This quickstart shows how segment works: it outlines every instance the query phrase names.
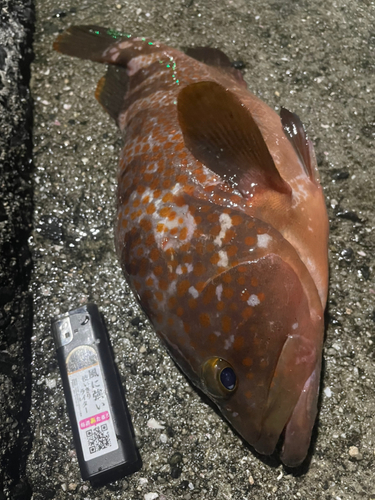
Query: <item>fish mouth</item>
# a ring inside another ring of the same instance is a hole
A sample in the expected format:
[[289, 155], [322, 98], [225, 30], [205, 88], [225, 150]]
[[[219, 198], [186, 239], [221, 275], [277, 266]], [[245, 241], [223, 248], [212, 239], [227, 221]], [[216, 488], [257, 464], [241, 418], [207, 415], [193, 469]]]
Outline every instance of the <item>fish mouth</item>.
[[287, 467], [298, 467], [306, 457], [310, 443], [311, 433], [316, 417], [320, 375], [321, 361], [316, 349], [308, 339], [297, 335], [288, 337], [284, 345], [276, 367], [268, 393], [266, 408], [263, 415], [260, 435], [254, 447], [258, 452], [268, 455], [273, 453], [281, 435], [284, 430], [284, 440], [280, 458]]
[[300, 465], [306, 457], [310, 445], [312, 429], [313, 429], [317, 413], [317, 405], [319, 393], [321, 362], [319, 359], [312, 373], [306, 381], [292, 414], [285, 427], [284, 440], [280, 457], [283, 463], [289, 467], [296, 467]]

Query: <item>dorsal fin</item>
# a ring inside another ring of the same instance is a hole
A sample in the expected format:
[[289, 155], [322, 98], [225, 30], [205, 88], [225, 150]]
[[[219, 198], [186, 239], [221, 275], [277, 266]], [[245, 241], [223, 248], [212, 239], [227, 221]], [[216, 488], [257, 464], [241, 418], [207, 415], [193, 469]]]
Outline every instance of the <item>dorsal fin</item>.
[[231, 68], [231, 62], [227, 55], [222, 51], [220, 49], [208, 47], [202, 47], [190, 47], [185, 50], [186, 55], [206, 64], [209, 65], [222, 68]]
[[313, 165], [315, 158], [312, 144], [307, 135], [303, 125], [298, 115], [282, 107], [280, 111], [280, 117], [285, 134], [291, 143], [304, 169], [307, 176], [313, 181], [315, 181], [319, 179], [316, 165]]
[[233, 67], [233, 66], [229, 58], [224, 52], [219, 49], [210, 47], [202, 47], [192, 47], [185, 50], [186, 55], [195, 59], [205, 64], [218, 68], [224, 72], [230, 75], [235, 78], [240, 85], [247, 88], [247, 85], [240, 70]]
[[292, 193], [290, 187], [281, 177], [264, 140], [262, 134], [250, 113], [232, 92], [226, 90], [223, 86], [211, 81], [204, 81], [188, 85], [179, 92], [177, 105], [179, 122], [183, 133], [185, 144], [196, 158], [242, 193], [244, 197], [250, 197], [259, 189], [271, 189], [288, 194]]

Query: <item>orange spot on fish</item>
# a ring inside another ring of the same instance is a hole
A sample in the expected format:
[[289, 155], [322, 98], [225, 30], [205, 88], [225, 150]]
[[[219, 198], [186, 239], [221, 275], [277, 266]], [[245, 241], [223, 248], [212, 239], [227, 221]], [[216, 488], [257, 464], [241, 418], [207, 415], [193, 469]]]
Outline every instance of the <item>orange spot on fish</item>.
[[234, 230], [230, 229], [228, 229], [225, 234], [224, 238], [223, 239], [223, 243], [226, 244], [230, 243], [235, 236], [236, 236], [236, 232]]
[[203, 263], [198, 261], [195, 265], [193, 270], [193, 274], [198, 277], [204, 274], [206, 270], [206, 268], [203, 264]]
[[197, 307], [197, 303], [196, 299], [192, 298], [188, 300], [188, 304], [190, 308], [191, 309], [195, 309]]
[[183, 174], [178, 174], [176, 177], [176, 182], [181, 184], [183, 185], [187, 184], [188, 180], [188, 179], [187, 175]]
[[242, 360], [242, 365], [249, 367], [252, 366], [253, 362], [252, 358], [247, 357]]
[[225, 273], [222, 279], [223, 281], [224, 282], [228, 284], [232, 282], [232, 277], [230, 273], [226, 273], [226, 275]]
[[210, 223], [214, 223], [218, 222], [219, 218], [219, 215], [216, 213], [212, 213], [207, 215], [207, 219]]
[[155, 242], [155, 238], [153, 234], [151, 232], [147, 237], [145, 241], [146, 245], [146, 246], [151, 247]]
[[251, 284], [253, 287], [257, 287], [258, 285], [258, 279], [256, 277], [252, 277], [251, 280]]
[[244, 285], [246, 282], [245, 277], [243, 276], [241, 276], [237, 278], [237, 283], [240, 285]]
[[209, 324], [211, 324], [209, 315], [206, 313], [201, 313], [199, 317], [199, 321], [202, 327], [207, 328], [211, 325]]
[[203, 296], [203, 301], [204, 305], [206, 305], [210, 303], [214, 298], [216, 294], [215, 286], [211, 285], [207, 287], [206, 286], [205, 292]]
[[162, 200], [164, 203], [171, 202], [173, 199], [173, 195], [172, 193], [168, 193], [163, 196]]
[[241, 314], [244, 320], [248, 320], [252, 315], [253, 313], [253, 309], [251, 307], [247, 307], [247, 308], [243, 310]]
[[259, 292], [261, 293], [257, 293], [259, 294], [257, 295], [259, 300], [261, 301], [259, 302], [263, 302], [265, 298], [265, 294], [263, 292]]
[[154, 204], [152, 202], [147, 208], [146, 210], [147, 214], [151, 215], [152, 214], [154, 213], [156, 209]]
[[150, 252], [150, 256], [151, 260], [155, 261], [159, 259], [160, 257], [160, 253], [158, 249], [154, 247]]
[[172, 211], [171, 207], [168, 206], [161, 208], [159, 211], [160, 216], [163, 217], [167, 217], [170, 213]]
[[220, 301], [218, 302], [216, 307], [218, 311], [222, 311], [225, 307], [225, 305], [223, 301]]
[[256, 241], [254, 237], [250, 237], [250, 236], [245, 238], [245, 244], [249, 246], [254, 246]]
[[223, 290], [223, 296], [228, 299], [231, 299], [234, 293], [234, 292], [233, 288], [229, 287], [225, 287]]
[[177, 309], [176, 313], [179, 317], [183, 316], [184, 312], [184, 310], [180, 305]]
[[163, 274], [163, 270], [162, 266], [158, 265], [160, 266], [155, 266], [153, 270], [155, 275], [157, 276], [161, 276]]
[[245, 396], [247, 399], [251, 399], [252, 396], [252, 392], [250, 391], [246, 391], [245, 394]]
[[225, 315], [222, 318], [222, 327], [223, 333], [229, 334], [228, 333], [230, 332], [231, 328], [231, 319], [229, 316]]
[[180, 297], [184, 296], [187, 292], [191, 285], [189, 280], [182, 280], [177, 286], [177, 293], [179, 297]]
[[176, 297], [173, 296], [168, 299], [168, 306], [171, 310], [172, 309], [177, 305], [177, 301]]
[[243, 217], [239, 215], [233, 215], [231, 218], [232, 224], [235, 226], [240, 225], [243, 221]]
[[244, 337], [240, 336], [236, 336], [233, 343], [233, 348], [236, 350], [241, 350], [244, 344]]
[[220, 261], [220, 257], [219, 254], [214, 254], [210, 259], [211, 264], [216, 265], [218, 265], [216, 264]]
[[228, 247], [226, 251], [227, 251], [227, 253], [228, 257], [232, 257], [236, 255], [237, 255], [238, 251], [238, 247], [234, 245], [232, 245]]

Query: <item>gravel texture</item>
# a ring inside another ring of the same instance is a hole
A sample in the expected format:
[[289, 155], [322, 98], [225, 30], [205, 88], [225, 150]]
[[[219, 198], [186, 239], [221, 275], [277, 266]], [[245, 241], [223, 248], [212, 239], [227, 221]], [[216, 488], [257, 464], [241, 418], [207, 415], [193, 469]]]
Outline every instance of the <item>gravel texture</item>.
[[31, 258], [28, 246], [32, 220], [32, 164], [31, 159], [32, 145], [31, 138], [32, 104], [28, 86], [30, 77], [31, 47], [33, 24], [33, 2], [28, 0], [0, 0], [0, 498], [25, 499], [30, 497], [31, 491], [25, 476], [26, 459], [31, 443], [31, 432], [26, 420], [29, 415], [31, 396], [31, 369], [32, 298], [28, 288], [31, 269]]
[[[374, 262], [375, 248], [374, 229], [375, 165], [372, 147], [375, 133], [375, 9], [373, 1], [277, 1], [213, 0], [68, 1], [38, 0], [31, 87], [35, 103], [34, 155], [35, 167], [35, 227], [31, 242], [33, 255], [34, 333], [32, 339], [32, 402], [30, 423], [33, 433], [32, 449], [28, 459], [27, 472], [35, 500], [56, 499], [127, 499], [131, 500], [216, 499], [220, 500], [267, 499], [375, 499], [374, 469], [375, 449], [374, 339], [375, 303]], [[243, 61], [249, 89], [276, 109], [282, 105], [299, 114], [315, 145], [331, 223], [330, 254], [331, 277], [320, 410], [309, 461], [297, 471], [286, 470], [276, 457], [264, 458], [245, 445], [209, 403], [198, 394], [172, 362], [126, 285], [114, 253], [113, 236], [115, 172], [122, 139], [114, 124], [94, 100], [94, 87], [106, 68], [53, 53], [50, 46], [57, 33], [72, 24], [93, 23], [152, 38], [177, 47], [208, 45], [223, 49], [232, 60]], [[143, 462], [143, 470], [123, 480], [96, 490], [81, 481], [50, 331], [50, 317], [94, 300], [104, 314], [126, 393]]]

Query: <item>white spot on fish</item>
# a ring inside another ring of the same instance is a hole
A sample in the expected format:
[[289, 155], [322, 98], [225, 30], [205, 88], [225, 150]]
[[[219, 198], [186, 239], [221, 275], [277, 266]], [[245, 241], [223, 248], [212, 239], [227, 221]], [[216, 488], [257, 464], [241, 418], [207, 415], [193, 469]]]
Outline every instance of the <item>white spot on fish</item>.
[[216, 294], [218, 301], [221, 301], [222, 292], [223, 288], [223, 286], [224, 285], [220, 284], [216, 287]]
[[197, 290], [196, 291], [195, 287], [191, 286], [188, 291], [189, 291], [189, 293], [194, 297], [192, 298], [197, 298], [199, 294]]
[[260, 301], [257, 295], [253, 294], [252, 294], [247, 301], [247, 304], [252, 307], [253, 307], [260, 304]]
[[[127, 72], [129, 76], [132, 76], [141, 69], [149, 66], [153, 63], [161, 59], [164, 55], [159, 52], [155, 52], [147, 55], [140, 55], [132, 58], [127, 65]], [[124, 43], [129, 43], [128, 41]]]
[[258, 247], [263, 248], [267, 248], [272, 238], [270, 235], [266, 234], [261, 234], [257, 236], [257, 243]]
[[227, 267], [228, 265], [228, 256], [226, 252], [227, 251], [220, 250], [219, 253], [220, 260], [218, 261], [217, 266], [222, 267]]
[[294, 330], [298, 328], [299, 324], [298, 323], [294, 323], [292, 326], [293, 331]]
[[220, 216], [219, 220], [221, 225], [221, 229], [219, 235], [215, 238], [214, 243], [217, 245], [222, 246], [222, 241], [225, 236], [227, 230], [231, 228], [232, 226], [232, 221], [231, 217], [227, 214], [223, 212]]
[[118, 46], [119, 49], [123, 50], [127, 48], [132, 47], [133, 43], [128, 41], [123, 41], [119, 43]]
[[234, 335], [231, 335], [228, 340], [227, 338], [225, 341], [224, 348], [226, 350], [227, 350], [231, 347], [234, 341]]

